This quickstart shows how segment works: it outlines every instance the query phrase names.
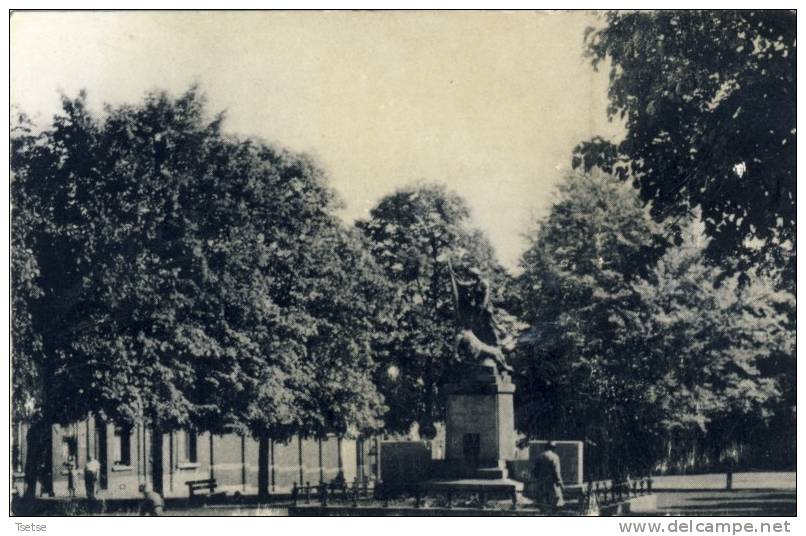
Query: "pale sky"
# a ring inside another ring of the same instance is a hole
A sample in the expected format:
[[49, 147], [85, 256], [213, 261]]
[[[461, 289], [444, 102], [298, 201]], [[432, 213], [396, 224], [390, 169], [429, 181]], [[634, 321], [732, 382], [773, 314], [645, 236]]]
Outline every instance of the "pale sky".
[[472, 208], [474, 223], [488, 234], [503, 265], [513, 269], [526, 244], [522, 236], [551, 205], [553, 187], [569, 167], [573, 146], [595, 134], [618, 140], [623, 127], [606, 122], [607, 71], [595, 73], [582, 53], [584, 27], [598, 22], [587, 12], [187, 12], [15, 13], [11, 19], [11, 101], [36, 119], [47, 122], [58, 109], [60, 91], [72, 96], [85, 87], [91, 106], [99, 112], [103, 103], [139, 102], [147, 90], [164, 89], [177, 95], [196, 82], [206, 94], [211, 112], [226, 110], [225, 131], [254, 136], [315, 156], [346, 203], [345, 221], [364, 217], [382, 196], [415, 181], [441, 182], [463, 195]]

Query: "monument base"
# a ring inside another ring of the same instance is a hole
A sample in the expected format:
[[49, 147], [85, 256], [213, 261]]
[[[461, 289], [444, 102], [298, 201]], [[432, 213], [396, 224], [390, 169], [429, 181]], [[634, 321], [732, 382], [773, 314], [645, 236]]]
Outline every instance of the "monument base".
[[524, 487], [523, 483], [506, 478], [494, 479], [485, 479], [461, 478], [459, 479], [439, 479], [427, 481], [421, 484], [423, 491], [445, 492], [449, 491], [458, 495], [464, 493], [484, 493], [488, 499], [505, 499], [510, 500], [514, 494], [520, 495], [523, 491]]
[[439, 464], [437, 471], [440, 478], [453, 479], [466, 479], [484, 481], [507, 480], [506, 462], [514, 457], [515, 442], [513, 396], [515, 388], [508, 374], [499, 372], [493, 362], [475, 365], [465, 365], [455, 371], [454, 380], [443, 387], [447, 397], [446, 438], [445, 460]]

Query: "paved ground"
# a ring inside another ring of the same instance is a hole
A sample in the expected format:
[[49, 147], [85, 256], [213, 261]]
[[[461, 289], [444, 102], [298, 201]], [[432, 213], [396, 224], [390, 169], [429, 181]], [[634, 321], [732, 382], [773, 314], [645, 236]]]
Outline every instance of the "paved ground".
[[221, 506], [210, 506], [212, 507], [180, 510], [170, 510], [165, 513], [166, 516], [242, 516], [246, 517], [265, 516], [288, 516], [288, 508], [282, 507], [241, 507], [233, 506], [229, 507]]
[[[663, 516], [792, 516], [797, 514], [796, 502], [795, 473], [738, 473], [733, 476], [735, 489], [730, 491], [724, 490], [724, 475], [704, 475], [655, 477], [658, 499], [658, 515]], [[222, 507], [213, 509], [192, 510], [168, 513], [173, 515], [286, 515], [282, 508], [269, 508], [262, 511], [252, 508]]]
[[725, 474], [715, 474], [653, 477], [654, 487], [657, 491], [659, 515], [747, 516], [787, 516], [796, 514], [796, 476], [794, 472], [760, 472], [758, 473], [735, 473], [733, 479], [733, 490], [729, 491], [725, 490]]
[[705, 516], [787, 516], [796, 514], [796, 491], [792, 490], [785, 490], [759, 491], [753, 490], [678, 492], [658, 492], [658, 515]]
[[[726, 476], [723, 472], [716, 474], [661, 476], [653, 476], [653, 487], [658, 490], [725, 490]], [[738, 490], [746, 489], [763, 490], [774, 490], [789, 489], [794, 490], [796, 486], [796, 476], [794, 472], [749, 472], [747, 473], [735, 473], [733, 479], [733, 489]]]
[[[758, 491], [754, 490], [715, 491], [675, 491], [658, 493], [658, 511], [656, 515], [665, 516], [796, 516], [796, 494], [794, 489]], [[210, 508], [167, 512], [167, 515], [226, 515], [259, 516], [287, 515], [287, 510], [283, 508], [264, 508], [212, 507]]]
[[[725, 491], [725, 474], [676, 476], [661, 476], [653, 478], [658, 501], [658, 515], [693, 516], [787, 516], [796, 515], [796, 481], [794, 472], [774, 473], [738, 473], [734, 475], [734, 490]], [[174, 516], [220, 515], [257, 516], [288, 515], [283, 503], [262, 507], [252, 506], [220, 505], [203, 508], [192, 508], [170, 509], [165, 514]], [[132, 508], [128, 515], [135, 514], [137, 508]], [[127, 515], [123, 512], [111, 515]]]

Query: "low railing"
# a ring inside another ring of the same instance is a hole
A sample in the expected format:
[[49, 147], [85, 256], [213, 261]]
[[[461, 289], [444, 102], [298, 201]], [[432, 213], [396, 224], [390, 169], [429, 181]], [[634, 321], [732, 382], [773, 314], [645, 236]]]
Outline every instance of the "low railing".
[[518, 500], [518, 494], [514, 487], [505, 491], [490, 490], [489, 486], [480, 486], [476, 487], [466, 486], [460, 489], [447, 487], [443, 488], [435, 488], [431, 486], [423, 486], [419, 484], [392, 484], [380, 483], [378, 497], [383, 507], [389, 507], [392, 500], [403, 498], [412, 498], [414, 508], [431, 507], [450, 509], [457, 507], [468, 507], [484, 509], [491, 507], [490, 501], [496, 498], [507, 500], [509, 509], [513, 510], [517, 508]]
[[652, 489], [653, 481], [650, 475], [634, 480], [629, 479], [622, 481], [610, 481], [606, 480], [598, 481], [589, 481], [582, 498], [581, 509], [583, 514], [593, 512], [600, 506], [606, 506], [623, 502], [635, 497], [652, 494]]
[[295, 482], [291, 491], [293, 505], [297, 507], [300, 503], [311, 504], [315, 500], [322, 506], [327, 506], [332, 502], [357, 506], [360, 500], [374, 499], [375, 493], [375, 485], [371, 486], [368, 478], [360, 479], [356, 478], [353, 482], [321, 482], [314, 484], [307, 482], [303, 485], [299, 485]]
[[295, 483], [292, 489], [292, 502], [294, 506], [318, 504], [323, 507], [339, 505], [356, 507], [362, 502], [370, 501], [383, 508], [403, 505], [416, 508], [433, 507], [448, 509], [466, 507], [486, 509], [490, 506], [490, 502], [496, 498], [505, 498], [513, 511], [517, 506], [518, 495], [514, 488], [510, 491], [491, 491], [487, 486], [467, 487], [460, 490], [448, 488], [443, 489], [427, 487], [417, 483], [386, 483], [378, 481], [371, 484], [367, 479], [361, 481], [357, 480], [351, 483], [322, 483], [312, 484], [308, 482], [301, 486]]
[[[489, 486], [471, 486], [460, 489], [447, 487], [441, 488], [415, 483], [386, 483], [379, 481], [371, 481], [366, 478], [362, 480], [357, 479], [352, 482], [306, 483], [302, 485], [294, 483], [291, 494], [293, 505], [344, 506], [357, 507], [363, 502], [370, 502], [383, 508], [400, 507], [453, 509], [458, 508], [523, 510], [544, 509], [533, 505], [518, 505], [519, 495], [515, 488], [504, 490], [491, 490]], [[644, 477], [636, 480], [616, 481], [604, 480], [588, 482], [587, 487], [582, 489], [577, 501], [572, 499], [565, 509], [570, 513], [592, 514], [601, 506], [608, 506], [620, 503], [635, 497], [652, 494], [652, 477]]]

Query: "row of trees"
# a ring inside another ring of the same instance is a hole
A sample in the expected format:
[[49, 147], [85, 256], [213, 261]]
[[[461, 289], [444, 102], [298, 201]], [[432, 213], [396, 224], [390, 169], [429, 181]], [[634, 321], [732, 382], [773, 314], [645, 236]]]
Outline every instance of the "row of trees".
[[[770, 451], [793, 454], [795, 417], [794, 354], [796, 98], [796, 18], [793, 11], [613, 11], [602, 14], [600, 27], [585, 32], [585, 48], [593, 67], [609, 68], [609, 118], [625, 121], [626, 136], [617, 142], [596, 138], [580, 143], [574, 151], [573, 166], [589, 172], [597, 168], [635, 187], [636, 193], [621, 192], [609, 177], [584, 186], [592, 177], [564, 186], [563, 199], [545, 221], [525, 258], [525, 311], [539, 333], [552, 342], [536, 352], [530, 366], [549, 383], [553, 374], [567, 374], [563, 387], [540, 384], [528, 393], [543, 392], [531, 405], [543, 421], [570, 428], [645, 468], [658, 459], [674, 459], [674, 440], [705, 452], [707, 459], [718, 460], [734, 444], [764, 439]], [[568, 300], [552, 311], [551, 300]], [[618, 206], [616, 216], [603, 207]], [[582, 407], [573, 406], [581, 395]]]
[[[399, 287], [402, 283], [416, 308], [406, 310], [417, 333], [428, 334], [419, 346], [396, 348], [406, 359], [408, 378], [402, 410], [421, 404], [417, 413], [432, 421], [442, 416], [433, 381], [446, 362], [447, 308], [444, 258], [460, 256], [465, 248], [473, 250], [470, 258], [494, 280], [495, 300], [531, 325], [526, 341], [515, 354], [517, 427], [528, 437], [584, 437], [595, 454], [593, 461], [610, 472], [648, 471], [660, 463], [670, 467], [699, 448], [699, 463], [716, 463], [753, 442], [763, 444], [767, 463], [792, 464], [796, 400], [794, 380], [796, 228], [795, 199], [795, 76], [796, 70], [795, 13], [785, 11], [618, 11], [603, 13], [600, 27], [585, 32], [585, 50], [594, 68], [610, 67], [609, 118], [624, 120], [627, 135], [619, 143], [593, 137], [575, 148], [571, 164], [580, 171], [565, 178], [549, 215], [528, 232], [529, 246], [521, 260], [522, 275], [512, 278], [499, 269], [482, 235], [466, 230], [466, 209], [446, 210], [445, 206], [462, 207], [461, 200], [433, 190], [403, 191], [383, 201], [363, 228], [371, 232], [374, 253]], [[776, 453], [789, 457], [773, 463]]]
[[[691, 219], [683, 229], [681, 245], [663, 247], [664, 227], [654, 223], [633, 189], [608, 174], [594, 173], [572, 175], [560, 186], [560, 198], [534, 235], [522, 261], [524, 272], [517, 281], [521, 315], [531, 325], [530, 344], [521, 349], [516, 363], [521, 383], [515, 399], [521, 429], [532, 434], [586, 439], [592, 455], [585, 458], [595, 471], [646, 473], [662, 462], [674, 469], [676, 451], [691, 447], [691, 441], [699, 437], [706, 451], [698, 462], [718, 463], [753, 433], [768, 429], [774, 415], [784, 419], [783, 429], [794, 424], [794, 296], [786, 290], [782, 280], [765, 272], [744, 273], [748, 281], [741, 285], [739, 274], [727, 275], [723, 269], [708, 262], [708, 242], [701, 223]], [[786, 437], [779, 437], [778, 452], [784, 452]]]
[[[217, 431], [236, 428], [260, 437], [286, 438], [293, 434], [354, 433], [378, 427], [384, 404], [373, 384], [372, 350], [383, 342], [387, 285], [356, 232], [344, 228], [333, 213], [338, 204], [321, 171], [309, 159], [256, 141], [238, 139], [221, 134], [221, 117], [207, 118], [199, 94], [194, 89], [174, 100], [161, 93], [149, 95], [141, 105], [108, 108], [101, 119], [87, 112], [85, 96], [63, 100], [63, 111], [46, 130], [35, 133], [23, 118], [12, 132], [14, 351], [14, 416], [31, 421], [26, 470], [29, 490], [33, 490], [51, 424], [75, 421], [92, 412], [123, 424], [140, 419], [157, 431], [185, 427]], [[155, 433], [155, 453], [162, 451]]]
[[[174, 99], [163, 93], [149, 94], [139, 106], [108, 107], [100, 118], [87, 111], [86, 96], [63, 100], [63, 110], [46, 129], [38, 131], [22, 116], [12, 130], [12, 157], [14, 346], [13, 403], [15, 419], [28, 422], [26, 477], [29, 494], [45, 459], [51, 424], [75, 422], [90, 413], [124, 424], [140, 421], [155, 430], [153, 457], [161, 456], [161, 432], [181, 428], [248, 433], [264, 442], [333, 433], [348, 437], [381, 430], [406, 433], [416, 424], [424, 436], [432, 434], [443, 410], [438, 388], [452, 356], [453, 310], [446, 260], [480, 267], [501, 281], [506, 277], [482, 233], [469, 227], [469, 211], [463, 199], [437, 186], [421, 186], [399, 191], [381, 201], [368, 219], [348, 228], [335, 216], [339, 203], [324, 174], [310, 158], [252, 140], [222, 134], [222, 117], [208, 117], [197, 89]], [[261, 493], [268, 490], [267, 462], [263, 460], [258, 480]], [[160, 463], [155, 463], [155, 486], [161, 486]]]
[[[627, 138], [617, 145], [595, 139], [578, 146], [573, 163], [583, 169], [560, 184], [557, 202], [530, 235], [518, 278], [505, 273], [484, 235], [472, 226], [466, 201], [441, 187], [427, 184], [402, 189], [382, 199], [367, 219], [346, 228], [335, 215], [339, 204], [321, 169], [310, 158], [256, 141], [223, 134], [221, 116], [209, 117], [196, 89], [176, 98], [154, 92], [136, 106], [108, 107], [100, 117], [88, 112], [85, 96], [63, 100], [63, 111], [42, 131], [21, 117], [11, 135], [13, 394], [13, 418], [30, 422], [26, 477], [31, 494], [52, 424], [76, 421], [91, 412], [124, 423], [141, 420], [155, 429], [240, 430], [264, 441], [328, 433], [407, 432], [416, 423], [422, 436], [431, 436], [444, 411], [438, 389], [452, 362], [453, 315], [447, 262], [479, 267], [492, 282], [494, 301], [529, 322], [529, 341], [514, 354], [517, 426], [526, 436], [586, 438], [604, 464], [618, 471], [643, 471], [671, 456], [679, 437], [705, 438], [715, 457], [776, 421], [783, 428], [794, 422], [794, 165], [794, 115], [769, 116], [767, 105], [752, 107], [759, 90], [788, 106], [794, 68], [793, 17], [786, 13], [616, 13], [605, 15], [605, 27], [588, 35], [588, 50], [594, 62], [611, 61], [611, 114], [627, 117]], [[265, 462], [259, 476], [261, 493], [268, 490]]]

